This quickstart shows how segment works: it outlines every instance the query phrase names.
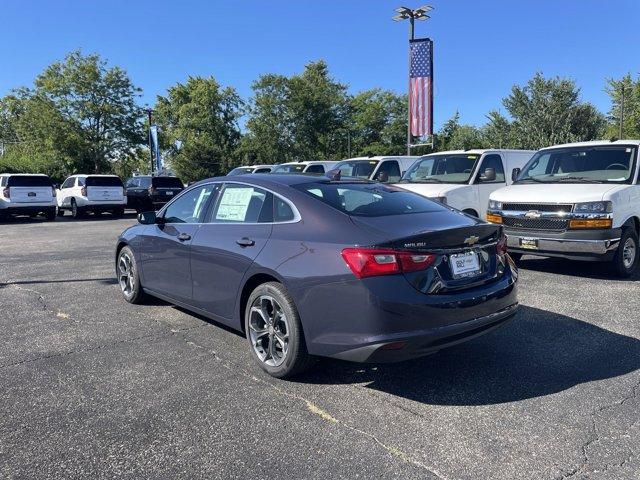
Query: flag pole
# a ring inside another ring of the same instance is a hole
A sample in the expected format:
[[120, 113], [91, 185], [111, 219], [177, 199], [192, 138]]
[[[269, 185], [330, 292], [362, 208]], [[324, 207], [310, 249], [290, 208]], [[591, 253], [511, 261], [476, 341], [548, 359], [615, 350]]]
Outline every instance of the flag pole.
[[[410, 89], [411, 81], [411, 48], [410, 46], [408, 57], [408, 94], [407, 98], [408, 102], [408, 113], [407, 136], [407, 156], [411, 156], [411, 87]], [[409, 36], [409, 46], [411, 43], [414, 39], [414, 16], [411, 14], [410, 19]]]

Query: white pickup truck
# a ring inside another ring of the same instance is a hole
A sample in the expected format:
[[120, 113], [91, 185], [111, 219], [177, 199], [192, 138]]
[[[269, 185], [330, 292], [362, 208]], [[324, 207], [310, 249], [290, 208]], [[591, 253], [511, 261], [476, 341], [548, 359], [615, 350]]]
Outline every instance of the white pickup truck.
[[609, 262], [615, 274], [624, 277], [631, 276], [638, 266], [638, 239], [640, 231], [640, 187], [638, 179], [640, 140], [619, 140], [576, 143], [550, 147], [538, 151], [519, 174], [512, 185], [494, 192], [490, 197], [487, 220], [502, 224], [508, 237], [508, 247], [515, 260], [525, 254], [581, 260]]
[[511, 183], [513, 170], [524, 166], [536, 151], [524, 150], [483, 149], [446, 151], [423, 156], [410, 167], [396, 186], [403, 188], [448, 205], [476, 217], [484, 217], [487, 207], [490, 193]]

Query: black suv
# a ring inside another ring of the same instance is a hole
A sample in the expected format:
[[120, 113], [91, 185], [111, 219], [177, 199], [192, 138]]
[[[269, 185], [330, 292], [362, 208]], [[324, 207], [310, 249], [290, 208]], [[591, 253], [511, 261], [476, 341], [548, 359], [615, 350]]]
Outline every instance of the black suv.
[[157, 210], [179, 193], [184, 189], [184, 185], [179, 178], [170, 176], [156, 176], [144, 175], [142, 176], [135, 176], [128, 179], [125, 185], [127, 200], [127, 208], [135, 209], [138, 212]]

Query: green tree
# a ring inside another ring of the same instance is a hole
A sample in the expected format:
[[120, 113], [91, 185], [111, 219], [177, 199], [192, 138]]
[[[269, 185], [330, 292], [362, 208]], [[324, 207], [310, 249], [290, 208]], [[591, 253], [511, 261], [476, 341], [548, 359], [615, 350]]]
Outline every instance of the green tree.
[[623, 88], [624, 90], [624, 120], [622, 138], [631, 139], [640, 139], [640, 77], [634, 81], [630, 75], [627, 75], [618, 80], [608, 78], [606, 90], [611, 99], [612, 105], [608, 117], [609, 123], [607, 127], [607, 135], [609, 138], [614, 137], [618, 138], [620, 135], [620, 123], [622, 96]]
[[236, 152], [239, 146], [240, 136], [238, 121], [243, 111], [243, 101], [232, 87], [222, 88], [213, 77], [189, 77], [186, 83], [179, 83], [168, 89], [167, 97], [159, 96], [157, 100], [156, 111], [162, 145], [170, 166], [183, 181], [191, 181], [226, 173], [232, 167], [237, 164]]
[[484, 138], [482, 132], [474, 126], [465, 124], [460, 124], [460, 115], [458, 111], [444, 123], [439, 131], [436, 135], [436, 142], [435, 146], [437, 151], [454, 150], [460, 150], [484, 147]]
[[[593, 105], [580, 101], [579, 92], [574, 81], [557, 77], [548, 80], [538, 73], [523, 87], [517, 85], [513, 86], [510, 95], [503, 99], [503, 103], [512, 119], [509, 126], [510, 147], [537, 149], [547, 146], [561, 143], [590, 140], [599, 138], [604, 134], [605, 118]], [[494, 128], [503, 124], [501, 118], [499, 123], [495, 124]]]
[[241, 150], [249, 162], [276, 163], [295, 160], [315, 160], [343, 158], [347, 150], [348, 139], [347, 122], [349, 111], [349, 104], [345, 86], [332, 78], [324, 61], [308, 63], [301, 74], [288, 77], [270, 74], [261, 76], [252, 86], [254, 94], [250, 104], [247, 126], [247, 135]]

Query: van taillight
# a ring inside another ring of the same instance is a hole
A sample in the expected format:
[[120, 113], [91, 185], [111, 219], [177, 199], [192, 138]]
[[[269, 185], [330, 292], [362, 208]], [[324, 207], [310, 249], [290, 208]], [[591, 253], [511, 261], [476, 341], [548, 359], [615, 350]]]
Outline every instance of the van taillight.
[[88, 187], [84, 186], [81, 189], [81, 195], [83, 196], [87, 196], [87, 188]]
[[357, 278], [364, 278], [368, 277], [416, 271], [425, 269], [434, 263], [437, 255], [421, 253], [417, 253], [387, 249], [353, 248], [344, 248], [341, 253], [343, 258], [351, 270]]
[[52, 187], [52, 195], [54, 198], [58, 195], [56, 195], [56, 191], [55, 187]]
[[10, 189], [9, 187], [5, 187], [3, 190], [3, 196], [6, 198], [10, 198]]

